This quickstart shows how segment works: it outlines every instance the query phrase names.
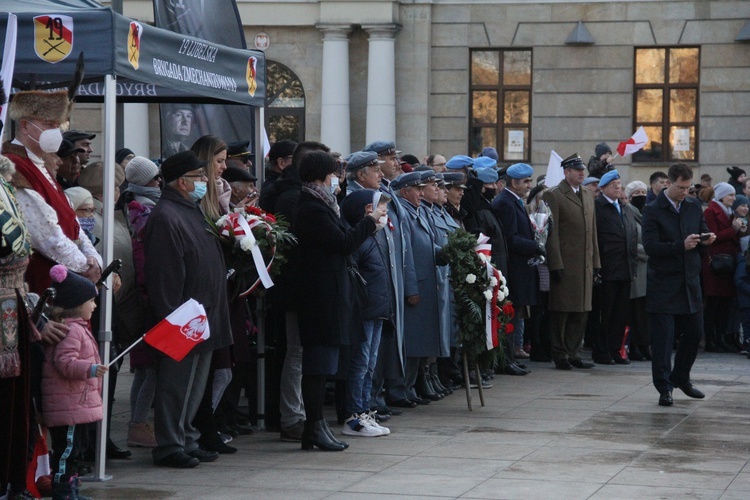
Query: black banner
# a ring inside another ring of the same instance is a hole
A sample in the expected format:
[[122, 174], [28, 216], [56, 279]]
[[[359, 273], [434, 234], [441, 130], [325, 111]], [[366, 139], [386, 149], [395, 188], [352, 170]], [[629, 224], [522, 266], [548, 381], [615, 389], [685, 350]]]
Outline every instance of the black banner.
[[[210, 134], [220, 137], [227, 143], [239, 141], [252, 141], [254, 137], [254, 114], [251, 107], [184, 103], [186, 104], [164, 104], [160, 106], [162, 136], [162, 157], [166, 157], [179, 151], [189, 149], [193, 142], [202, 135]], [[154, 0], [155, 26], [175, 32], [236, 48], [247, 48], [239, 14], [234, 0]], [[182, 47], [182, 52], [192, 57], [203, 58], [212, 58], [211, 47], [197, 46]], [[261, 85], [265, 86], [265, 82], [256, 82]]]

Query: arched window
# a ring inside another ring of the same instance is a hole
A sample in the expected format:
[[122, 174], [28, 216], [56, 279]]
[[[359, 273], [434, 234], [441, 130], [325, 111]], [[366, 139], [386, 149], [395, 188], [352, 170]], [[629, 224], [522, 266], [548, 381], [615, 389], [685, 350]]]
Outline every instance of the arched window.
[[270, 144], [285, 139], [290, 139], [301, 143], [305, 137], [305, 93], [301, 82], [297, 75], [287, 67], [277, 62], [267, 60], [267, 83], [265, 121], [265, 125]]

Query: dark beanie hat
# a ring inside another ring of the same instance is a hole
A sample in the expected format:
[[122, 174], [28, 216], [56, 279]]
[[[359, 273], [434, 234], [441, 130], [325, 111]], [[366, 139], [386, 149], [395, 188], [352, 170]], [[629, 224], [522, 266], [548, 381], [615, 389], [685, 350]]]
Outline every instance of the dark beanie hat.
[[94, 284], [87, 279], [69, 270], [65, 266], [57, 264], [50, 269], [50, 276], [52, 279], [52, 286], [56, 292], [54, 303], [55, 307], [60, 307], [64, 309], [73, 309], [98, 296], [98, 293]]
[[745, 170], [742, 169], [736, 166], [732, 166], [732, 167], [727, 168], [727, 170], [730, 175], [734, 180], [738, 180], [739, 177], [746, 174]]
[[198, 158], [193, 151], [189, 150], [170, 155], [161, 165], [163, 179], [165, 184], [179, 178], [188, 172], [202, 168], [207, 165], [207, 161], [203, 161]]
[[608, 146], [606, 142], [602, 142], [598, 144], [597, 144], [595, 148], [595, 155], [597, 159], [602, 158], [600, 157], [606, 153], [612, 153], [612, 149]]
[[123, 148], [118, 150], [117, 150], [115, 154], [115, 160], [118, 164], [122, 162], [127, 156], [132, 154], [134, 155], [133, 151], [127, 148]]

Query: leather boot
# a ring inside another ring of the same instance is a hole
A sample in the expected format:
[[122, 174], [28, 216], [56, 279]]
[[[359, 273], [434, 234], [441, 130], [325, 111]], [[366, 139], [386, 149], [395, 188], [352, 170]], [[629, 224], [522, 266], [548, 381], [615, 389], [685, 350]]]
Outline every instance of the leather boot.
[[337, 444], [343, 446], [345, 450], [349, 447], [348, 443], [338, 440], [329, 427], [326, 420], [323, 420], [324, 424], [325, 430], [331, 440]]
[[440, 380], [438, 374], [438, 368], [437, 363], [434, 363], [429, 366], [429, 372], [433, 387], [444, 396], [448, 395], [453, 393], [453, 390], [443, 385]]
[[420, 367], [419, 371], [415, 385], [415, 389], [420, 396], [429, 400], [434, 401], [440, 400], [444, 397], [436, 393], [429, 381], [426, 371], [425, 367]]
[[301, 446], [302, 450], [311, 450], [316, 447], [323, 451], [343, 451], [346, 447], [333, 441], [326, 431], [327, 427], [324, 420], [313, 422], [305, 421], [305, 427], [302, 435]]

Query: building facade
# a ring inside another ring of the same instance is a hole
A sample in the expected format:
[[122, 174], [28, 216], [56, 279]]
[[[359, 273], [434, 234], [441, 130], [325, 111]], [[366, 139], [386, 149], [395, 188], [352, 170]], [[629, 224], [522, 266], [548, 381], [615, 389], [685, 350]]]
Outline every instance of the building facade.
[[[614, 148], [642, 125], [651, 140], [642, 153], [615, 160], [627, 180], [646, 179], [655, 169], [666, 169], [672, 161], [685, 161], [714, 177], [715, 182], [726, 179], [728, 165], [748, 166], [750, 150], [750, 42], [750, 2], [741, 0], [536, 1], [444, 0], [421, 1], [237, 0], [248, 46], [264, 46], [269, 64], [267, 127], [271, 140], [283, 138], [321, 140], [343, 153], [359, 150], [368, 142], [380, 139], [396, 140], [398, 149], [421, 158], [428, 154], [475, 154], [485, 146], [496, 146], [503, 165], [525, 160], [540, 173], [544, 172], [552, 149], [564, 157], [577, 151], [585, 162], [602, 140]], [[124, 0], [124, 14], [147, 22], [153, 20], [151, 2]]]

